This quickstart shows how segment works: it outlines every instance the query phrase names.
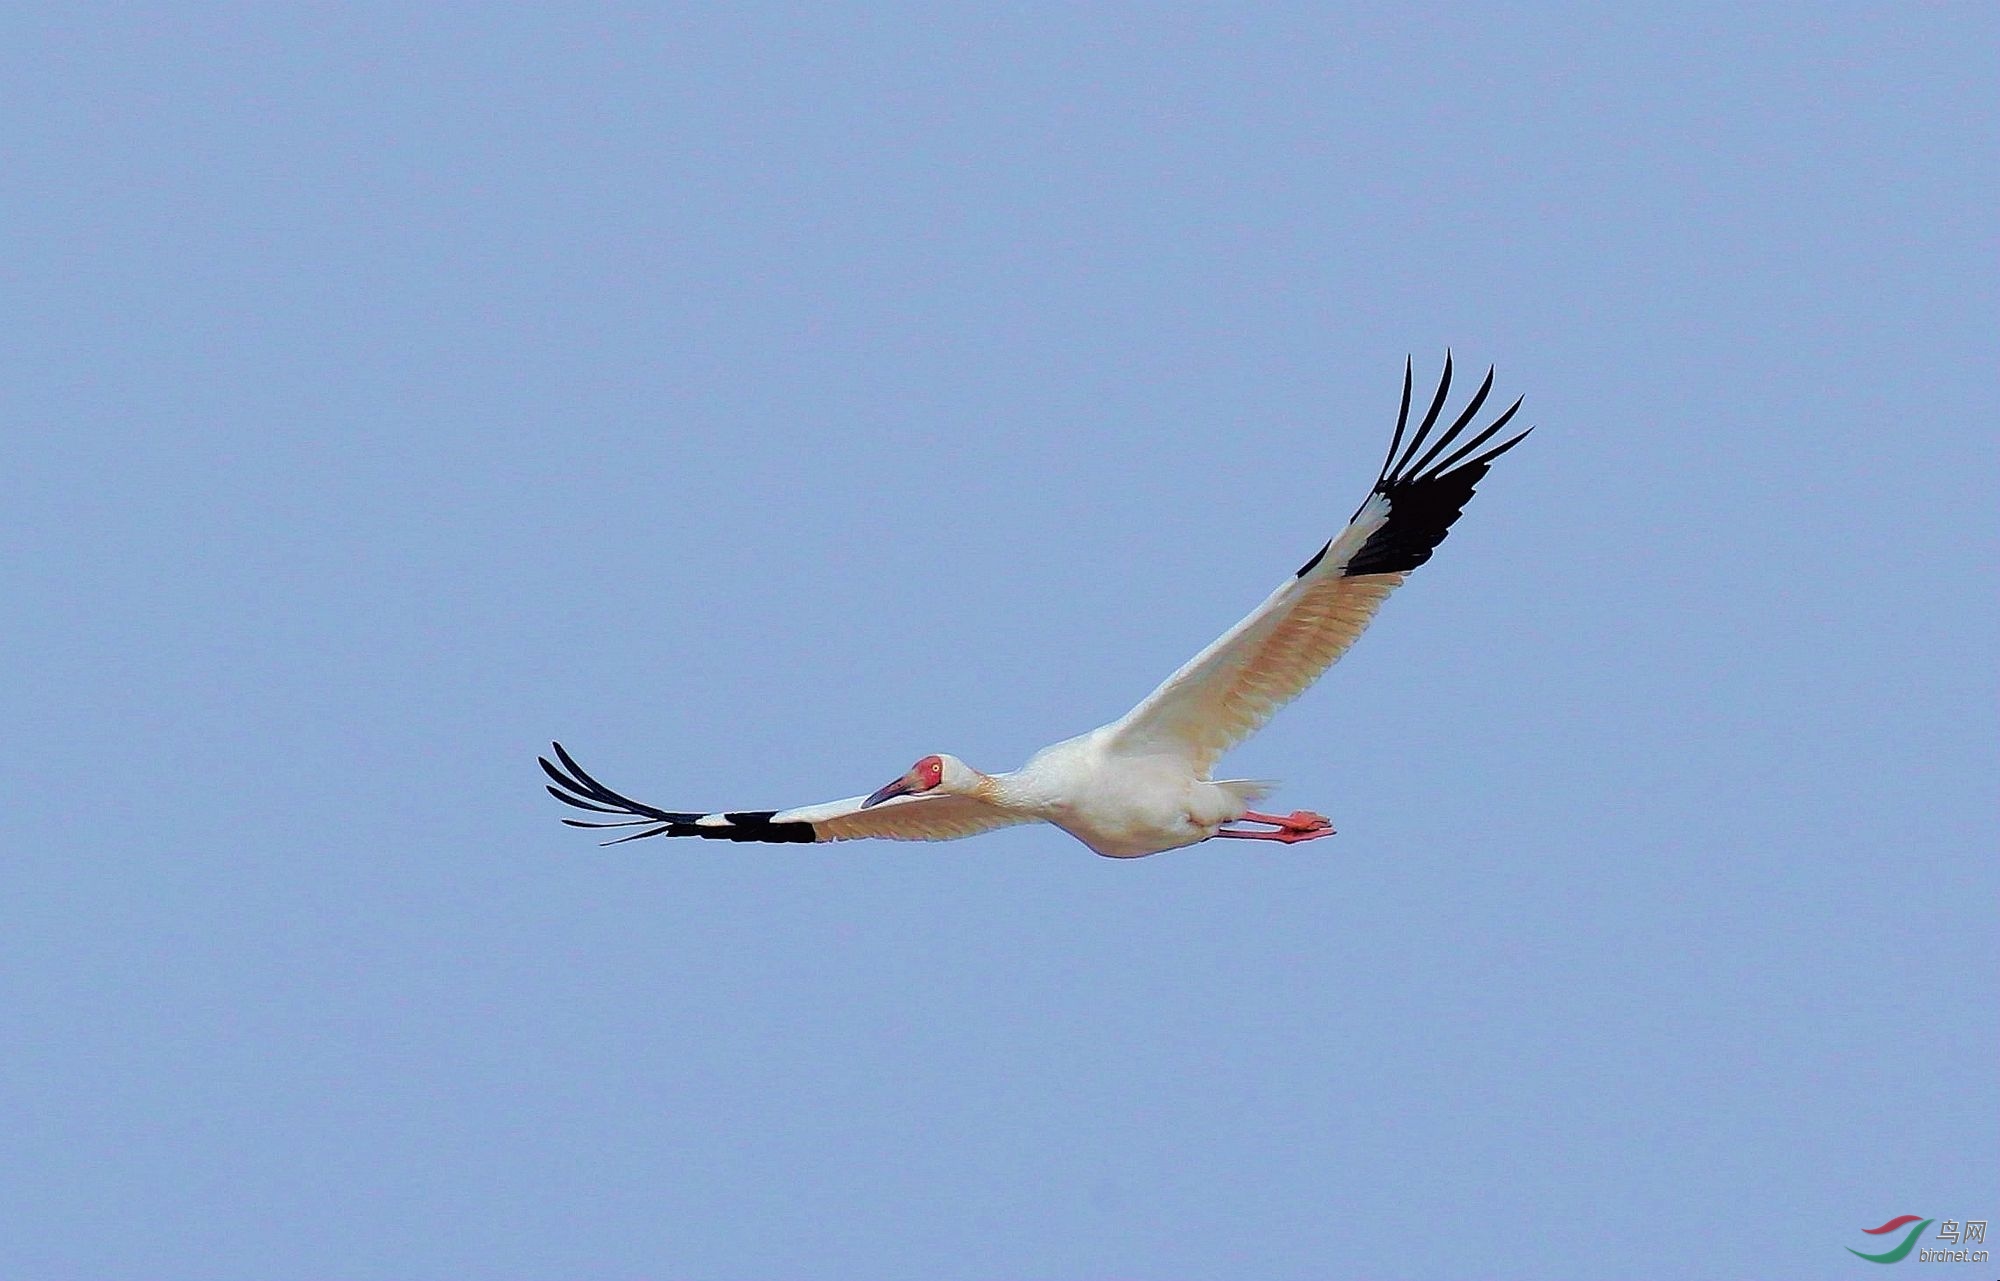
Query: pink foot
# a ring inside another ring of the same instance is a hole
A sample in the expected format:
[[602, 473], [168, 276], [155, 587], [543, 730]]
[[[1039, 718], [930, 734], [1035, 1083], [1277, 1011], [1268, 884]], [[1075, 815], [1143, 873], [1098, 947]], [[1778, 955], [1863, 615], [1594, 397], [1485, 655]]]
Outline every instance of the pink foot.
[[1246, 812], [1239, 821], [1251, 821], [1272, 825], [1284, 832], [1301, 833], [1323, 831], [1331, 835], [1330, 819], [1316, 813], [1300, 810], [1283, 817], [1251, 812]]
[[1308, 829], [1285, 827], [1275, 831], [1253, 831], [1224, 828], [1218, 830], [1214, 836], [1225, 838], [1277, 841], [1288, 844], [1318, 839], [1335, 835], [1335, 831], [1329, 825], [1316, 828]]

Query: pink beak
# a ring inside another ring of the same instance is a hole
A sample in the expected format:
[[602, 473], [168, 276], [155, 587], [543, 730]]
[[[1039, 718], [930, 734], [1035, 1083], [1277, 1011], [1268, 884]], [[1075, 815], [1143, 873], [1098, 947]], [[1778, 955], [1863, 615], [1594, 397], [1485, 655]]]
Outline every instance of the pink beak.
[[910, 774], [906, 774], [879, 789], [862, 802], [861, 809], [867, 809], [894, 797], [910, 793], [916, 784]]

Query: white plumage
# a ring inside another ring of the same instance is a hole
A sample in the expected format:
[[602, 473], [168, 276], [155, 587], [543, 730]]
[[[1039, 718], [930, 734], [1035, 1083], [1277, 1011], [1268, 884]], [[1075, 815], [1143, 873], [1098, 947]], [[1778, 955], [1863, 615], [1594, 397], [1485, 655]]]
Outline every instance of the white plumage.
[[1029, 820], [1055, 824], [1103, 856], [1137, 857], [1220, 837], [1297, 842], [1334, 834], [1326, 818], [1301, 811], [1278, 817], [1248, 808], [1272, 787], [1266, 782], [1209, 778], [1218, 758], [1316, 680], [1362, 633], [1387, 595], [1441, 543], [1491, 463], [1529, 434], [1523, 431], [1482, 453], [1480, 449], [1515, 416], [1520, 400], [1462, 444], [1458, 442], [1491, 392], [1492, 371], [1451, 425], [1431, 439], [1452, 380], [1450, 356], [1427, 413], [1405, 446], [1412, 375], [1407, 363], [1399, 418], [1381, 475], [1347, 527], [1251, 613], [1115, 722], [1043, 749], [1016, 771], [985, 775], [950, 755], [930, 755], [874, 794], [779, 811], [677, 812], [654, 808], [613, 791], [584, 771], [558, 743], [541, 765], [555, 783], [547, 790], [568, 804], [606, 817], [564, 821], [582, 827], [640, 829], [618, 840], [677, 835], [759, 842], [833, 841], [863, 838], [946, 841]]

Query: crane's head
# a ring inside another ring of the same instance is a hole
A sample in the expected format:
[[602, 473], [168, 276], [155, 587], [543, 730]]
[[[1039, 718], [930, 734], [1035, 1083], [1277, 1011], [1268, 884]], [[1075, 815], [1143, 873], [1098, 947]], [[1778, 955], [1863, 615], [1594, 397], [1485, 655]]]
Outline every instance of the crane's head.
[[968, 787], [977, 775], [956, 758], [948, 755], [929, 755], [916, 762], [908, 772], [879, 789], [863, 802], [862, 808], [869, 808], [897, 796], [921, 794], [934, 791], [957, 793]]

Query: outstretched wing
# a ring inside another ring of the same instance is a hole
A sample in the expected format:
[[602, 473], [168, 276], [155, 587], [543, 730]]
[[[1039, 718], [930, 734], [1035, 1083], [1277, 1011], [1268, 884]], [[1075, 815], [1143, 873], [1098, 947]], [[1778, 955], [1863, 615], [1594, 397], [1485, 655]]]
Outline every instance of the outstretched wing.
[[950, 840], [1028, 820], [970, 797], [930, 794], [895, 797], [863, 810], [861, 796], [788, 810], [707, 813], [667, 811], [633, 800], [607, 787], [585, 772], [558, 742], [552, 745], [558, 763], [538, 757], [540, 765], [554, 782], [546, 790], [564, 803], [605, 817], [593, 819], [563, 819], [566, 825], [590, 829], [642, 828], [604, 845], [657, 836], [721, 839], [743, 842], [788, 843], [823, 842], [871, 837], [906, 840]]
[[1205, 775], [1222, 753], [1257, 730], [1280, 708], [1314, 682], [1362, 633], [1387, 595], [1431, 556], [1494, 461], [1528, 434], [1526, 430], [1483, 452], [1477, 452], [1515, 416], [1520, 400], [1465, 442], [1452, 449], [1486, 402], [1493, 380], [1492, 370], [1457, 419], [1425, 449], [1449, 392], [1453, 367], [1448, 353], [1440, 383], [1423, 421], [1404, 448], [1411, 395], [1411, 369], [1408, 362], [1397, 428], [1380, 477], [1350, 523], [1251, 614], [1179, 670], [1123, 718], [1106, 728], [1110, 748], [1124, 753], [1184, 755]]

